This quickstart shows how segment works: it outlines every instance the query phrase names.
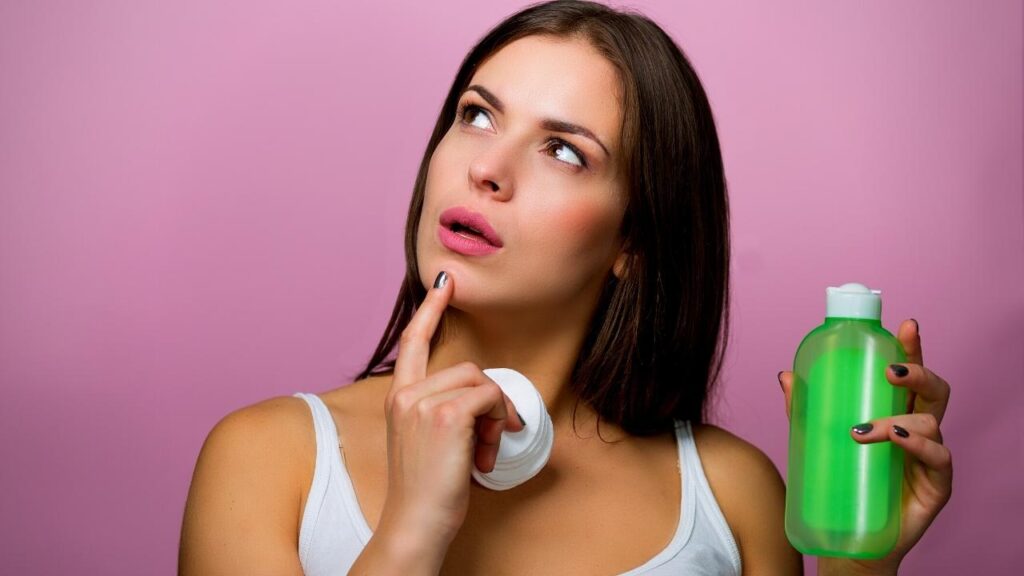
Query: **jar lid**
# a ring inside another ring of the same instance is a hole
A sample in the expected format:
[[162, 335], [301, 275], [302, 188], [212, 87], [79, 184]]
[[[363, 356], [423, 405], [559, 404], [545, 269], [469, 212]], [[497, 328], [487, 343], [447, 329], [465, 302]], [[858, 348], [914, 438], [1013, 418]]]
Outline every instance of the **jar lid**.
[[520, 432], [503, 431], [494, 468], [491, 472], [483, 473], [473, 466], [472, 475], [480, 484], [493, 490], [506, 490], [524, 483], [539, 473], [549, 459], [553, 444], [553, 425], [542, 397], [530, 380], [517, 371], [506, 368], [491, 368], [482, 371], [495, 382], [511, 400], [527, 424]]

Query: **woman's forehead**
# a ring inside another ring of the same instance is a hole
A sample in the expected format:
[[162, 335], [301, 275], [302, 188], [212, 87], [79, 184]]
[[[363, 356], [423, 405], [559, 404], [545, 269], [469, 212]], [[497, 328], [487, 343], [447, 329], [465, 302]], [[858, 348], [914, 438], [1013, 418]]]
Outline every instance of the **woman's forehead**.
[[529, 36], [512, 42], [488, 58], [478, 67], [469, 84], [483, 87], [503, 103], [505, 115], [529, 122], [545, 119], [554, 119], [585, 127], [596, 134], [610, 148], [618, 148], [621, 119], [621, 84], [615, 67], [588, 42], [581, 39], [566, 39], [547, 36]]

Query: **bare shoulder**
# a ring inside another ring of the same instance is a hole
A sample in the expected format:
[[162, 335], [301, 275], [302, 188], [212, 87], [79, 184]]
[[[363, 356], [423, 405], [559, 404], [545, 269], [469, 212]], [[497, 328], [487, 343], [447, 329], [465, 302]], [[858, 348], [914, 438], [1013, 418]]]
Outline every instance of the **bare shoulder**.
[[769, 522], [781, 522], [777, 528], [781, 530], [783, 518], [780, 514], [784, 508], [785, 487], [782, 478], [771, 459], [755, 446], [737, 435], [715, 425], [702, 424], [694, 427], [694, 437], [705, 475], [719, 505], [738, 541], [747, 540], [752, 526], [765, 526]]
[[179, 569], [182, 574], [205, 573], [235, 574], [271, 572], [285, 574], [301, 574], [297, 553], [297, 539], [301, 496], [315, 463], [315, 436], [310, 409], [304, 401], [295, 397], [276, 397], [234, 411], [222, 418], [210, 431], [199, 454], [189, 491], [182, 528]]
[[744, 484], [748, 489], [754, 484], [782, 485], [781, 477], [773, 462], [756, 446], [723, 428], [710, 424], [700, 424], [693, 427], [695, 440], [705, 472], [711, 483], [711, 476], [721, 476], [719, 479], [727, 484]]
[[785, 486], [781, 476], [771, 459], [753, 444], [722, 428], [709, 424], [694, 425], [694, 439], [707, 480], [739, 547], [744, 567], [744, 574], [802, 574], [801, 555], [787, 542], [784, 528]]
[[211, 453], [218, 456], [218, 462], [251, 466], [265, 465], [279, 470], [283, 467], [294, 470], [313, 465], [315, 458], [315, 435], [310, 408], [300, 397], [284, 396], [268, 399], [236, 410], [223, 417], [210, 432], [204, 444], [199, 460]]

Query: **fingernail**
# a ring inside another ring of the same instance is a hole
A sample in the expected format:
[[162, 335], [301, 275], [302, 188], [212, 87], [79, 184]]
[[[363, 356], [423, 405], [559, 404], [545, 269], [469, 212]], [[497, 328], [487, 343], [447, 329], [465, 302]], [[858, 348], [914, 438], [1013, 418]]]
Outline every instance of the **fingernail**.
[[870, 423], [864, 423], [853, 426], [852, 430], [859, 435], [865, 434], [873, 430], [873, 425]]
[[897, 425], [893, 425], [894, 432], [899, 436], [905, 438], [909, 437], [909, 432], [903, 428]]
[[434, 283], [434, 288], [439, 289], [444, 287], [448, 280], [448, 276], [445, 271], [441, 271], [437, 276]]
[[526, 427], [526, 422], [522, 415], [516, 411], [516, 413], [518, 417], [524, 428]]
[[781, 377], [783, 373], [783, 371], [779, 371], [777, 377], [781, 388], [783, 385]]
[[919, 334], [920, 336], [920, 329], [919, 324], [917, 320], [912, 318], [912, 320], [915, 324], [915, 330], [918, 336]]
[[907, 376], [909, 372], [908, 368], [902, 365], [898, 364], [891, 364], [890, 368], [894, 374], [898, 377], [903, 377]]

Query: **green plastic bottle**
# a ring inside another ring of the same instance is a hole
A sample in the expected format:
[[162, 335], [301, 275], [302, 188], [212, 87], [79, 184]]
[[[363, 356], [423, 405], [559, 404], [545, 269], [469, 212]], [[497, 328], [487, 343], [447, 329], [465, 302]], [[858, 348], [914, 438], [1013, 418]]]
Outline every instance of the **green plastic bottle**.
[[837, 288], [828, 286], [826, 320], [803, 339], [795, 356], [791, 403], [785, 523], [787, 537], [795, 548], [807, 555], [858, 558], [880, 558], [892, 551], [899, 536], [904, 449], [888, 441], [862, 445], [851, 437], [851, 427], [875, 419], [907, 412], [907, 389], [889, 384], [884, 372], [891, 363], [905, 362], [906, 354], [900, 342], [881, 325], [881, 290], [871, 290], [862, 284], [850, 283]]

